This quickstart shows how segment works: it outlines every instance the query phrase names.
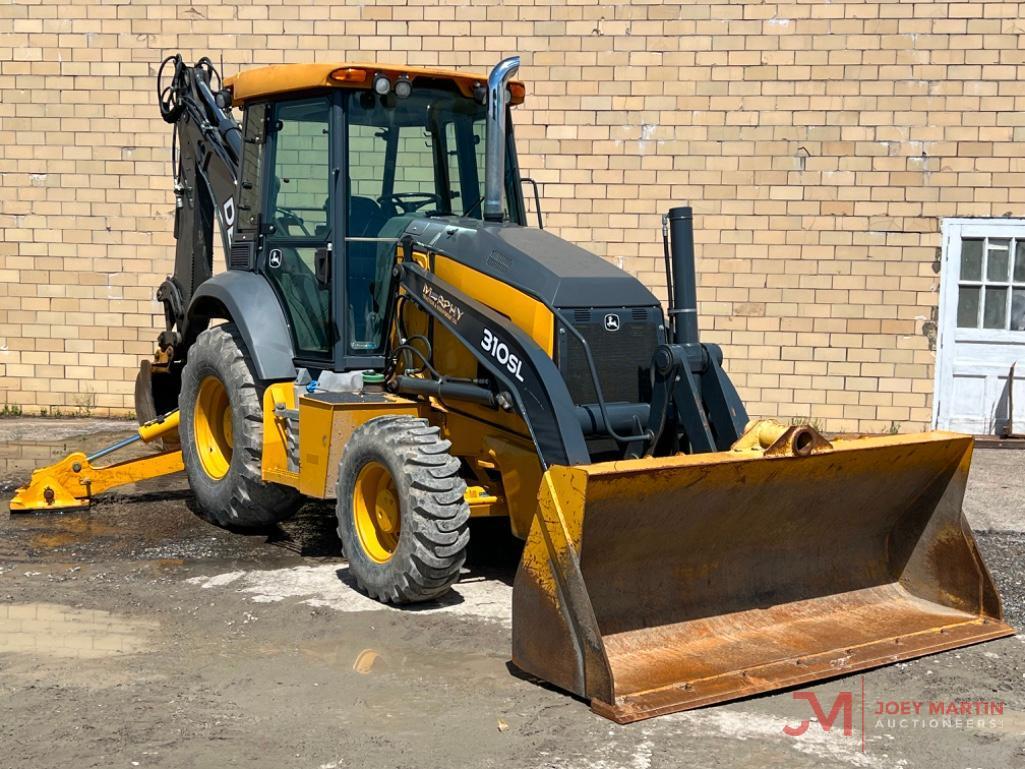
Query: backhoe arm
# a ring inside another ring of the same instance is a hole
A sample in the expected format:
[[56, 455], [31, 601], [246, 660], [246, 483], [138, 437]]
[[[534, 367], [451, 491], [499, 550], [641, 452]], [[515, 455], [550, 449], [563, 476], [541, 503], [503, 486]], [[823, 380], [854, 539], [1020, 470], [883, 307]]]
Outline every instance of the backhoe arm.
[[[159, 340], [160, 349], [169, 352], [168, 360], [175, 360], [174, 348], [180, 348], [189, 338], [186, 311], [198, 287], [212, 275], [213, 247], [213, 220], [217, 218], [226, 260], [228, 256], [238, 211], [236, 196], [242, 144], [241, 126], [230, 114], [230, 96], [220, 88], [220, 76], [209, 59], [204, 57], [193, 66], [186, 65], [179, 54], [166, 58], [158, 75], [157, 89], [161, 114], [165, 121], [173, 125], [172, 158], [176, 210], [174, 232], [177, 241], [174, 272], [159, 288], [157, 298], [164, 303], [166, 327]], [[168, 68], [172, 70], [168, 84], [163, 83]]]

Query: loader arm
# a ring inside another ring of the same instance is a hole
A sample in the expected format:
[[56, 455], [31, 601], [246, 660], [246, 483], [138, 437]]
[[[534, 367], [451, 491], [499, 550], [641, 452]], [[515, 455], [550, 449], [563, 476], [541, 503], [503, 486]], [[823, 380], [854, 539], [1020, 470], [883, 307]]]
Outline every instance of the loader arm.
[[[993, 639], [1014, 633], [1003, 621], [999, 600], [961, 511], [972, 439], [948, 434], [827, 440], [811, 427], [761, 420], [742, 430], [745, 414], [711, 344], [668, 344], [657, 347], [652, 401], [633, 413], [646, 416], [623, 441], [641, 443], [634, 459], [594, 462], [588, 449], [584, 424], [616, 432], [616, 409], [574, 405], [558, 366], [522, 329], [421, 266], [432, 263], [430, 246], [407, 240], [396, 274], [405, 296], [468, 349], [494, 382], [492, 388], [452, 381], [450, 395], [513, 408], [525, 422], [544, 472], [513, 595], [513, 662], [521, 669], [590, 700], [594, 710], [621, 723], [700, 706]], [[423, 381], [400, 376], [392, 380], [398, 391], [410, 395], [431, 392]], [[446, 399], [448, 382], [442, 376], [434, 392]]]
[[[409, 259], [400, 266], [401, 283], [409, 299], [458, 338], [492, 376], [523, 418], [534, 442], [543, 468], [553, 465], [588, 464], [590, 460], [582, 429], [576, 419], [572, 399], [554, 362], [526, 335], [493, 310], [466, 296]], [[509, 351], [505, 367], [488, 351], [502, 344]]]

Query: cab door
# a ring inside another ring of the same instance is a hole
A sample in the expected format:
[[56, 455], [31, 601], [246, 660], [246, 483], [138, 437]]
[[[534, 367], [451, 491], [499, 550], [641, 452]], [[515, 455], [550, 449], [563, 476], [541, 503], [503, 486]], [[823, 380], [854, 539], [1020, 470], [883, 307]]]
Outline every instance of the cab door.
[[270, 106], [267, 142], [267, 169], [264, 175], [263, 240], [260, 267], [277, 292], [290, 323], [297, 363], [319, 368], [331, 367], [338, 332], [335, 327], [331, 288], [334, 245], [333, 234], [338, 226], [334, 202], [337, 196], [338, 174], [332, 172], [335, 152], [332, 145], [336, 100], [332, 92], [319, 95], [280, 101]]

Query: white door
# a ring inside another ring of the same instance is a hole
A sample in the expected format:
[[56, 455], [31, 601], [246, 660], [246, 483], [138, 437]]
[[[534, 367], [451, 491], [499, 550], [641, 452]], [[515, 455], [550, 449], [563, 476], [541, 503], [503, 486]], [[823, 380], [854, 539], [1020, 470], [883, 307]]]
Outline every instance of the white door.
[[1008, 384], [1010, 367], [1016, 363], [1013, 398], [1013, 430], [1025, 434], [1025, 220], [948, 219], [943, 222], [943, 248], [939, 310], [936, 385], [933, 410], [935, 427], [974, 434], [1001, 434], [1007, 423], [1009, 412]]

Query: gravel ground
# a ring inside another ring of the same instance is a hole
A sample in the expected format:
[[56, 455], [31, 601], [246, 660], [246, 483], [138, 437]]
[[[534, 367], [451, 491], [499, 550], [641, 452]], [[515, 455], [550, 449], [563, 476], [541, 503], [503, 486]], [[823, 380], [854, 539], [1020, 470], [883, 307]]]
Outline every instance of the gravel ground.
[[[0, 518], [0, 769], [45, 769], [49, 767], [223, 767], [320, 769], [416, 767], [650, 769], [686, 766], [893, 767], [1000, 769], [1025, 765], [1025, 637], [1017, 636], [809, 686], [826, 708], [844, 691], [854, 695], [851, 735], [837, 725], [828, 733], [815, 724], [797, 738], [783, 732], [809, 716], [808, 705], [787, 691], [621, 727], [592, 714], [584, 703], [514, 674], [509, 665], [509, 603], [516, 558], [515, 545], [491, 527], [475, 526], [469, 570], [448, 600], [411, 612], [383, 608], [353, 591], [326, 506], [310, 504], [289, 524], [257, 534], [233, 534], [210, 526], [187, 511], [188, 491], [177, 477], [108, 495], [88, 513]], [[1009, 623], [1025, 628], [1025, 479], [1025, 451], [977, 451], [965, 506], [982, 551], [1001, 592]], [[76, 448], [92, 450], [117, 437], [124, 424], [44, 420], [0, 420], [0, 501], [35, 467]], [[874, 714], [878, 702], [963, 701], [1002, 702], [1003, 712], [943, 723]]]

